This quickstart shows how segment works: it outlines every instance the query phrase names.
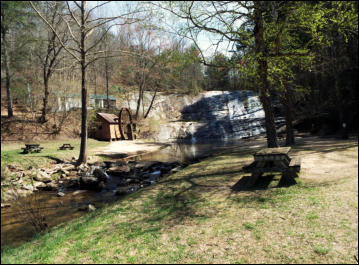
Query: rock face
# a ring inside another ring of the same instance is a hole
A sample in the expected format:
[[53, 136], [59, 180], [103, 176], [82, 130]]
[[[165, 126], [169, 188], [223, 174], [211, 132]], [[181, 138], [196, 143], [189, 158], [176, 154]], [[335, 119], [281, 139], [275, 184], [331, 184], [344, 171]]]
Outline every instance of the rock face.
[[[258, 96], [252, 91], [246, 91], [210, 91], [201, 93], [197, 96], [165, 95], [159, 94], [156, 98], [149, 116], [149, 118], [161, 121], [161, 125], [159, 130], [154, 137], [156, 141], [175, 141], [179, 139], [188, 139], [193, 142], [197, 142], [208, 139], [219, 139], [226, 140], [232, 138], [245, 138], [261, 134], [265, 132], [264, 121], [264, 112]], [[136, 95], [131, 95], [128, 100], [124, 101], [122, 105], [130, 108], [136, 110]], [[151, 94], [144, 94], [144, 100], [145, 104], [151, 101]]]
[[187, 106], [182, 110], [183, 118], [186, 120], [206, 121], [206, 124], [192, 129], [191, 137], [196, 139], [207, 138], [221, 138], [225, 140], [229, 138], [243, 138], [257, 135], [261, 133], [265, 132], [264, 125], [264, 112], [258, 97], [251, 91], [236, 91], [228, 92], [211, 91], [206, 93], [203, 98], [191, 105]]

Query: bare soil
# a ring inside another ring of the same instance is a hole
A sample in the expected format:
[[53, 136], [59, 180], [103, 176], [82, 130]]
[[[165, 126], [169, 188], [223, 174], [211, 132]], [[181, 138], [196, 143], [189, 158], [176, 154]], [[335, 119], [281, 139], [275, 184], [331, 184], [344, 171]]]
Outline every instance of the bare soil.
[[104, 147], [99, 147], [95, 149], [91, 150], [96, 154], [115, 155], [125, 154], [128, 156], [132, 155], [136, 155], [144, 153], [149, 153], [154, 152], [166, 146], [165, 144], [150, 142], [143, 140], [135, 139], [137, 140], [129, 141], [131, 140], [119, 141], [111, 142], [108, 146]]

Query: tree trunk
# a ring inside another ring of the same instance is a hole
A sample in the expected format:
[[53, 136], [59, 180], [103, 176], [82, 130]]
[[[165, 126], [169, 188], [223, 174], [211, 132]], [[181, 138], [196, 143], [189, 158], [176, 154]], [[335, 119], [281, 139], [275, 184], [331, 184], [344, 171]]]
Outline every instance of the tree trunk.
[[136, 110], [135, 117], [135, 119], [138, 120], [138, 117], [140, 109], [142, 97], [142, 88], [140, 85], [139, 91]]
[[[44, 73], [44, 91], [43, 106], [41, 115], [39, 121], [42, 123], [46, 122], [46, 112], [48, 100], [48, 94], [49, 96], [48, 87], [48, 78], [46, 74], [47, 73]], [[44, 71], [45, 72], [45, 69]]]
[[2, 42], [3, 56], [3, 60], [5, 68], [6, 78], [6, 84], [7, 100], [8, 118], [14, 117], [13, 116], [13, 111], [11, 94], [10, 87], [10, 75], [9, 58], [7, 49], [6, 34], [4, 30], [2, 28], [2, 36], [3, 44]]
[[295, 140], [294, 136], [293, 127], [292, 107], [292, 105], [291, 92], [289, 87], [287, 87], [285, 93], [285, 98], [282, 98], [282, 104], [285, 108], [286, 131], [286, 146], [289, 146], [295, 144]]
[[82, 0], [81, 7], [81, 23], [82, 27], [81, 32], [81, 81], [82, 103], [81, 130], [81, 137], [80, 152], [79, 157], [76, 164], [78, 165], [82, 163], [87, 163], [87, 100], [86, 77], [86, 64], [85, 41], [85, 31], [84, 27], [85, 21], [85, 8], [86, 2]]
[[274, 147], [278, 147], [277, 137], [272, 106], [269, 90], [269, 85], [267, 77], [267, 61], [265, 57], [266, 49], [264, 40], [263, 35], [263, 20], [261, 7], [261, 3], [257, 1], [254, 1], [254, 16], [255, 26], [254, 30], [255, 42], [255, 54], [256, 52], [258, 66], [257, 71], [259, 78], [260, 82], [260, 98], [265, 114], [265, 123], [267, 138], [267, 144], [270, 148]]
[[150, 111], [152, 107], [156, 96], [157, 91], [157, 87], [153, 96], [150, 104], [147, 111], [146, 112], [144, 116], [144, 119], [146, 119], [149, 114]]
[[[107, 102], [107, 107], [108, 111], [110, 107], [109, 98], [109, 90], [108, 86], [109, 82], [108, 65], [107, 57], [105, 59], [105, 70], [106, 86]], [[106, 55], [104, 56], [107, 56], [107, 52], [106, 54], [105, 52]]]

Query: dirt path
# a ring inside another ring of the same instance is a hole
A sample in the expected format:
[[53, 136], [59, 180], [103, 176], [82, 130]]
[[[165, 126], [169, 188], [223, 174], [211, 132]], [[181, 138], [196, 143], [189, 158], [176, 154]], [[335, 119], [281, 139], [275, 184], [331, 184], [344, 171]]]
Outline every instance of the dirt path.
[[96, 154], [115, 155], [119, 155], [123, 154], [128, 156], [131, 155], [154, 152], [166, 146], [166, 144], [157, 143], [151, 142], [147, 142], [143, 140], [135, 140], [131, 141], [118, 141], [110, 143], [108, 146], [96, 148], [97, 149], [91, 150]]

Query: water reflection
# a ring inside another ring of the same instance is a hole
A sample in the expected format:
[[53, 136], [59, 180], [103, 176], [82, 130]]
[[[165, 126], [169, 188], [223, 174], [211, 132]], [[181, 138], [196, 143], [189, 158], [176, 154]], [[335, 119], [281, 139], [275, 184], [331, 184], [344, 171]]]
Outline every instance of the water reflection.
[[192, 160], [197, 159], [204, 155], [208, 155], [214, 150], [219, 147], [229, 147], [236, 143], [239, 144], [242, 140], [236, 139], [230, 140], [226, 138], [225, 139], [214, 141], [208, 140], [203, 140], [199, 142], [193, 143], [192, 139], [175, 143], [173, 143], [166, 147], [156, 152], [148, 154], [141, 155], [134, 158], [135, 161], [150, 161], [173, 162], [177, 161], [182, 162], [189, 162]]

